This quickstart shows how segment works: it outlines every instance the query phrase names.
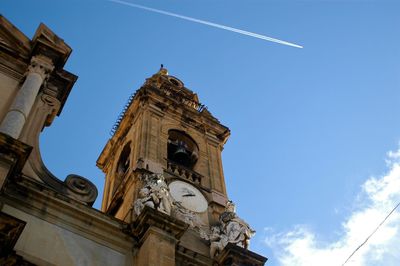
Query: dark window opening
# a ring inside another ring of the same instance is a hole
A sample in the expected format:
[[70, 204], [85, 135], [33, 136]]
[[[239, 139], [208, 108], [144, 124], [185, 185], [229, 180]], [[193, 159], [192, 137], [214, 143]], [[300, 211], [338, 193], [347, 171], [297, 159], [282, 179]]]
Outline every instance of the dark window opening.
[[120, 186], [123, 180], [124, 175], [126, 174], [129, 169], [130, 163], [130, 158], [131, 150], [130, 146], [131, 142], [128, 142], [124, 147], [121, 153], [118, 161], [114, 178], [114, 181], [112, 191], [112, 195], [114, 195], [114, 194]]
[[177, 164], [181, 165], [192, 170], [198, 159], [198, 147], [194, 140], [190, 136], [185, 133], [181, 131], [175, 130], [169, 130], [168, 149], [168, 160], [169, 160]]
[[130, 162], [130, 152], [131, 154], [130, 142], [126, 144], [120, 156], [117, 167], [117, 173], [120, 175], [126, 173], [129, 168]]
[[120, 208], [123, 202], [123, 196], [120, 192], [118, 195], [116, 195], [109, 207], [107, 211], [107, 214], [114, 216], [115, 216], [118, 211]]

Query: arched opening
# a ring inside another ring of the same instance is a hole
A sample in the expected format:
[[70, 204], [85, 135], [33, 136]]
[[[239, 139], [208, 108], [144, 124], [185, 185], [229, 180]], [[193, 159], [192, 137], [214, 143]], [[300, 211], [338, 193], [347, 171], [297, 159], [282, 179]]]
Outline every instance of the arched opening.
[[130, 146], [131, 142], [128, 142], [124, 147], [120, 155], [117, 166], [117, 171], [118, 175], [122, 175], [126, 173], [129, 168], [130, 162], [130, 158], [131, 148]]
[[114, 195], [121, 184], [125, 175], [129, 169], [130, 164], [131, 142], [128, 142], [124, 147], [119, 157], [116, 168], [114, 178], [112, 189], [112, 197], [114, 197]]
[[168, 135], [169, 133], [168, 144], [168, 160], [188, 168], [192, 170], [198, 159], [198, 147], [196, 143], [189, 135], [182, 131], [176, 130], [169, 130]]

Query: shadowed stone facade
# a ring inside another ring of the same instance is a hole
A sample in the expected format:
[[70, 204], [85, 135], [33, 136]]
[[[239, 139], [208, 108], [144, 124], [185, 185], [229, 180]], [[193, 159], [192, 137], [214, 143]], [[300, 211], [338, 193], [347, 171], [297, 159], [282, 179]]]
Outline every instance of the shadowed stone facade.
[[63, 69], [72, 49], [43, 23], [39, 26], [33, 38], [29, 39], [0, 14], [0, 265], [221, 265], [264, 265], [266, 258], [247, 250], [248, 241], [254, 233], [248, 224], [237, 216], [232, 203], [228, 201], [222, 165], [221, 152], [230, 132], [199, 101], [198, 96], [164, 68], [146, 80], [141, 88], [133, 95], [116, 125], [113, 134], [97, 160], [97, 164], [105, 174], [105, 184], [101, 212], [91, 207], [97, 196], [97, 188], [88, 180], [76, 174], [69, 175], [63, 180], [56, 177], [48, 170], [41, 159], [39, 147], [39, 136], [43, 128], [50, 126], [55, 117], [60, 115], [64, 104], [78, 76]]

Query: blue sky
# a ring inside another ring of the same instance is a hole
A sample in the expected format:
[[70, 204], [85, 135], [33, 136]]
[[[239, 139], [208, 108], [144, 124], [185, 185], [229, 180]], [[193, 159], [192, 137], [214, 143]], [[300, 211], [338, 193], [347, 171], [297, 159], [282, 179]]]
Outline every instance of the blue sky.
[[[97, 184], [100, 194], [95, 206], [99, 207], [105, 177], [94, 164], [108, 138], [110, 130], [128, 98], [147, 78], [157, 71], [162, 63], [189, 88], [198, 93], [201, 102], [233, 132], [223, 152], [224, 169], [229, 197], [237, 203], [239, 215], [258, 231], [251, 244], [251, 249], [269, 258], [267, 265], [318, 265], [320, 257], [340, 266], [356, 246], [362, 242], [400, 198], [400, 187], [394, 191], [384, 189], [394, 187], [399, 178], [397, 149], [400, 138], [400, 27], [400, 1], [349, 1], [319, 0], [290, 1], [222, 0], [187, 1], [177, 0], [126, 1], [254, 32], [303, 45], [304, 49], [289, 47], [210, 27], [101, 0], [36, 0], [2, 0], [0, 4], [1, 13], [30, 38], [42, 21], [74, 49], [65, 69], [79, 76], [61, 115], [41, 135], [41, 152], [47, 167], [62, 180], [70, 173], [83, 175]], [[400, 217], [395, 213], [384, 229], [393, 233], [380, 238], [372, 238], [365, 248], [347, 265], [397, 265], [399, 251], [400, 233], [395, 229], [400, 223]], [[351, 231], [364, 225], [356, 219], [367, 213], [371, 225], [361, 232]], [[377, 200], [375, 195], [389, 192]]]

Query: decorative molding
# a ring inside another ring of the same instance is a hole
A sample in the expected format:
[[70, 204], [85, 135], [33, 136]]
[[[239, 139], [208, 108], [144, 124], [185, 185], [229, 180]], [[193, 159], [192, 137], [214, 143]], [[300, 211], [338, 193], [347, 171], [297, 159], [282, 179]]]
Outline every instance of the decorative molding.
[[47, 57], [42, 55], [36, 55], [38, 56], [34, 56], [31, 58], [31, 62], [28, 68], [27, 73], [28, 75], [32, 73], [38, 74], [42, 77], [43, 81], [47, 79], [54, 68], [53, 64], [50, 58]]
[[10, 183], [6, 188], [0, 198], [4, 203], [3, 210], [9, 212], [10, 208], [16, 208], [25, 213], [36, 217], [45, 221], [63, 228], [77, 234], [79, 234], [91, 240], [107, 245], [112, 244], [119, 253], [132, 248], [134, 239], [125, 233], [123, 230], [129, 226], [122, 221], [109, 216], [93, 208], [81, 204], [81, 202], [58, 192], [41, 183], [32, 180], [26, 177], [22, 177], [20, 182], [16, 183]]
[[94, 203], [98, 194], [97, 189], [93, 183], [86, 179], [78, 175], [69, 175], [66, 180], [62, 181], [51, 173], [44, 164], [40, 154], [39, 143], [39, 136], [44, 126], [49, 125], [60, 107], [60, 101], [51, 95], [42, 93], [40, 96], [40, 100], [37, 101], [30, 115], [23, 133], [22, 132], [21, 140], [33, 146], [32, 152], [23, 171], [28, 176], [34, 179], [40, 180], [48, 186], [52, 188], [61, 194], [79, 201], [90, 206]]
[[144, 237], [148, 229], [152, 226], [159, 228], [175, 237], [178, 241], [187, 229], [188, 229], [189, 225], [183, 222], [164, 213], [158, 211], [150, 207], [145, 206], [143, 210], [137, 218], [131, 225], [131, 231], [134, 236], [139, 240], [139, 243], [142, 243]]
[[240, 266], [244, 265], [249, 266], [260, 266], [264, 265], [267, 260], [267, 258], [248, 250], [231, 243], [228, 243], [226, 247], [223, 250], [215, 259], [218, 266], [223, 266], [227, 265], [234, 266]]

